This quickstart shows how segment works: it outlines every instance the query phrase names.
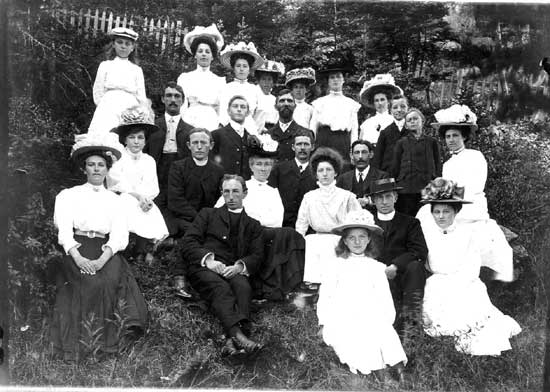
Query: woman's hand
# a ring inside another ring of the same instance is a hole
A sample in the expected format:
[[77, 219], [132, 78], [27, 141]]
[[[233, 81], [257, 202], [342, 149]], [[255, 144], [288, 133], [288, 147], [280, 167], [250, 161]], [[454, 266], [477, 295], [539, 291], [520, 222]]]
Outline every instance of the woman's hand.
[[139, 205], [142, 210], [142, 211], [147, 212], [153, 207], [153, 202], [147, 198], [144, 197], [143, 196], [139, 202]]
[[106, 246], [102, 254], [98, 259], [90, 261], [94, 267], [96, 272], [102, 269], [104, 265], [108, 262], [113, 255], [113, 253], [110, 247]]
[[388, 279], [390, 280], [394, 279], [397, 273], [397, 266], [393, 264], [391, 264], [385, 268], [385, 272]]
[[96, 271], [91, 261], [87, 258], [82, 256], [78, 250], [79, 249], [75, 246], [69, 250], [69, 254], [73, 259], [73, 260], [82, 273], [91, 274], [89, 275], [94, 275]]

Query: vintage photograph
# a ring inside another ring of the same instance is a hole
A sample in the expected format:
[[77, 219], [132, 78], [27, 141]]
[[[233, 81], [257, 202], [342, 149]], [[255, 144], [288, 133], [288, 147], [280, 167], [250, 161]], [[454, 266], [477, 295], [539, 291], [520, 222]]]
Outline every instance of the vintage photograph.
[[6, 242], [9, 314], [0, 315], [0, 383], [23, 387], [196, 388], [303, 390], [536, 391], [543, 389], [550, 262], [550, 4], [393, 1], [287, 0], [238, 1], [234, 0], [21, 0], [6, 2], [9, 139], [7, 174], [8, 232]]

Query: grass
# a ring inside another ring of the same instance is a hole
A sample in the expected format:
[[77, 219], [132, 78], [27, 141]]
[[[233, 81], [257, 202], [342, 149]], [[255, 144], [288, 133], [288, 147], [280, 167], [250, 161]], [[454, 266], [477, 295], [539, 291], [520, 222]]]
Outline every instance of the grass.
[[[30, 328], [24, 332], [19, 329], [21, 322], [18, 315], [12, 319], [10, 367], [12, 383], [22, 385], [84, 386], [107, 387], [163, 387], [279, 389], [352, 390], [380, 389], [381, 385], [371, 376], [356, 376], [340, 363], [332, 349], [326, 346], [318, 334], [317, 317], [312, 309], [300, 310], [291, 305], [269, 304], [254, 312], [255, 329], [253, 334], [267, 345], [256, 357], [244, 362], [234, 362], [219, 355], [224, 340], [220, 324], [196, 303], [186, 302], [172, 296], [169, 285], [171, 276], [167, 267], [167, 253], [154, 266], [134, 265], [136, 276], [148, 302], [150, 311], [150, 325], [146, 335], [117, 355], [103, 358], [89, 357], [78, 365], [51, 359], [48, 332], [48, 315], [31, 309], [27, 318]], [[491, 283], [487, 287], [495, 305], [518, 320], [524, 331], [512, 340], [513, 349], [498, 357], [472, 357], [456, 352], [451, 338], [434, 339], [424, 336], [415, 341], [416, 352], [407, 366], [411, 390], [475, 391], [524, 391], [541, 389], [544, 356], [546, 303], [535, 262], [540, 266], [546, 246], [542, 246], [525, 269], [519, 280], [511, 284]]]

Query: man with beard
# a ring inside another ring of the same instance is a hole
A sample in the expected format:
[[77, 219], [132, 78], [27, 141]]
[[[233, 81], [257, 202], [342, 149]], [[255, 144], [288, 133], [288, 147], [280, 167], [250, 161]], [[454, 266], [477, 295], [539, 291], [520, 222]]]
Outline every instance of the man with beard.
[[305, 193], [309, 191], [317, 188], [316, 178], [311, 169], [309, 161], [314, 142], [314, 136], [312, 131], [305, 129], [300, 129], [295, 134], [293, 138], [293, 143], [291, 147], [294, 153], [294, 159], [280, 162], [275, 165], [270, 175], [268, 182], [271, 186], [277, 188], [281, 197], [284, 208], [283, 227], [290, 227], [294, 229], [299, 208]]
[[167, 83], [163, 96], [161, 99], [165, 106], [165, 114], [156, 120], [155, 124], [160, 129], [151, 135], [143, 151], [149, 154], [155, 159], [157, 166], [157, 174], [160, 192], [155, 201], [166, 221], [169, 232], [171, 236], [176, 233], [177, 228], [170, 224], [170, 214], [167, 207], [167, 187], [169, 171], [172, 163], [176, 160], [190, 156], [190, 152], [186, 145], [189, 133], [193, 128], [190, 124], [185, 123], [181, 118], [180, 113], [180, 109], [183, 103], [184, 96], [183, 89], [175, 82], [172, 81]]
[[350, 155], [351, 163], [355, 168], [344, 173], [337, 178], [336, 185], [341, 188], [352, 192], [356, 195], [358, 200], [363, 208], [370, 207], [371, 212], [375, 212], [368, 194], [372, 192], [372, 186], [375, 181], [380, 179], [389, 177], [388, 173], [370, 166], [370, 161], [373, 154], [374, 147], [371, 143], [365, 140], [356, 140], [351, 147]]
[[289, 89], [283, 89], [278, 93], [275, 106], [279, 114], [279, 121], [274, 127], [269, 130], [272, 139], [278, 142], [277, 153], [277, 157], [279, 161], [286, 161], [293, 160], [295, 153], [292, 148], [294, 137], [298, 131], [308, 131], [307, 128], [302, 127], [293, 119], [293, 115], [296, 105], [294, 98]]

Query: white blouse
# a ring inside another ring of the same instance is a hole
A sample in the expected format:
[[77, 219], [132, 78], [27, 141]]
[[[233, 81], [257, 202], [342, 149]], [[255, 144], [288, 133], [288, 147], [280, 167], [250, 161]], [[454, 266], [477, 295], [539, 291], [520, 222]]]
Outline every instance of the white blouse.
[[102, 186], [95, 186], [88, 183], [63, 190], [56, 196], [54, 212], [54, 222], [58, 230], [58, 242], [64, 249], [67, 254], [71, 248], [82, 245], [75, 240], [73, 230], [93, 231], [109, 235], [109, 240], [102, 248], [109, 246], [114, 253], [124, 250], [128, 243], [128, 232], [124, 213], [124, 209], [119, 196]]
[[390, 125], [394, 122], [394, 118], [388, 112], [380, 113], [377, 112], [374, 116], [370, 117], [363, 122], [360, 127], [360, 139], [368, 141], [376, 145], [381, 131]]
[[357, 113], [361, 106], [357, 101], [345, 96], [340, 92], [331, 91], [328, 95], [317, 99], [312, 102], [313, 112], [309, 128], [316, 134], [318, 126], [325, 125], [329, 126], [332, 131], [346, 131], [350, 132], [351, 143], [358, 139], [358, 124]]
[[120, 159], [112, 166], [107, 177], [107, 186], [109, 190], [124, 193], [136, 193], [145, 197], [151, 200], [155, 198], [159, 193], [159, 189], [156, 166], [155, 160], [148, 154], [141, 152], [137, 154], [133, 154], [126, 149]]
[[146, 102], [146, 96], [143, 72], [141, 67], [126, 59], [115, 57], [115, 59], [101, 62], [99, 66], [93, 87], [93, 96], [94, 102], [97, 106], [105, 93], [111, 90], [122, 90], [135, 96], [141, 102]]
[[260, 87], [258, 85], [258, 104], [255, 116], [254, 117], [260, 129], [264, 128], [266, 123], [276, 124], [278, 122], [279, 116], [277, 109], [275, 108], [276, 98], [273, 94], [264, 94]]
[[301, 126], [309, 129], [311, 120], [313, 113], [313, 106], [309, 104], [303, 100], [296, 100], [296, 107], [293, 114], [293, 118], [295, 122]]
[[[277, 189], [270, 186], [265, 182], [260, 182], [253, 178], [245, 182], [248, 189], [247, 195], [243, 200], [243, 206], [247, 214], [260, 222], [262, 226], [275, 228], [282, 227], [284, 213], [284, 209], [280, 195]], [[224, 205], [223, 195], [217, 202], [215, 207], [220, 207]]]

